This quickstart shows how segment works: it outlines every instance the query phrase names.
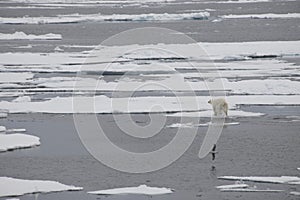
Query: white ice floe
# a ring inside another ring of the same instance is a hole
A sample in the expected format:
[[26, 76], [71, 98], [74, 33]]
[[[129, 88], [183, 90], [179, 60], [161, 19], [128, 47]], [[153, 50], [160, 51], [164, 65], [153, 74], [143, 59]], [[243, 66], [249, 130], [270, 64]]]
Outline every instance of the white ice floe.
[[295, 176], [288, 176], [272, 177], [254, 176], [245, 177], [233, 176], [222, 176], [217, 178], [220, 178], [218, 179], [230, 180], [234, 180], [251, 181], [258, 182], [273, 183], [290, 184], [300, 184], [300, 178]]
[[59, 34], [48, 33], [48, 34], [41, 35], [27, 34], [23, 32], [16, 32], [12, 34], [0, 33], [0, 40], [61, 40], [62, 38], [63, 37]]
[[199, 20], [208, 19], [210, 14], [207, 12], [199, 12], [197, 13], [185, 13], [171, 14], [167, 13], [159, 14], [152, 13], [146, 14], [135, 14], [130, 15], [128, 14], [116, 14], [110, 15], [94, 14], [90, 14], [82, 15], [77, 13], [68, 15], [59, 15], [55, 17], [27, 17], [17, 18], [19, 17], [14, 18], [0, 17], [0, 24], [48, 24], [71, 23], [77, 23], [89, 21], [97, 22], [98, 21], [102, 22], [107, 21], [105, 22], [112, 21], [163, 21], [186, 20]]
[[73, 186], [65, 185], [55, 181], [35, 180], [29, 180], [19, 179], [7, 177], [0, 177], [0, 197], [19, 196], [26, 194], [35, 193], [46, 193], [50, 192], [71, 191], [75, 191], [82, 190], [82, 188]]
[[19, 132], [17, 133], [22, 132], [26, 132], [26, 129], [8, 129], [7, 128], [6, 133], [11, 133], [12, 132], [14, 133]]
[[250, 186], [248, 184], [238, 183], [240, 184], [236, 184], [226, 185], [216, 186], [217, 189], [233, 189], [242, 188], [246, 188]]
[[231, 14], [229, 15], [225, 15], [221, 16], [222, 18], [229, 19], [237, 19], [244, 18], [261, 19], [270, 19], [283, 18], [281, 19], [290, 18], [300, 18], [300, 13], [293, 13], [281, 14], [268, 13], [264, 14], [248, 14], [242, 15], [244, 14], [236, 15]]
[[291, 191], [293, 192], [290, 192], [290, 194], [298, 196], [300, 196], [300, 192], [295, 191]]
[[31, 49], [33, 46], [29, 44], [24, 46], [18, 46], [12, 48], [23, 49]]
[[[18, 102], [0, 101], [0, 109], [7, 109], [11, 113], [26, 113], [30, 112], [47, 113], [142, 113], [171, 112], [204, 111], [199, 115], [210, 117], [212, 114], [211, 105], [207, 103], [209, 96], [185, 97], [145, 97], [119, 98], [111, 98], [101, 95], [100, 96], [90, 97], [86, 96], [66, 97], [60, 97], [52, 98], [48, 100], [39, 102]], [[226, 98], [229, 103], [229, 108], [231, 109], [240, 104], [249, 105], [299, 105], [299, 95], [253, 95], [241, 96], [235, 95], [237, 96], [229, 96]], [[229, 110], [229, 116], [258, 116], [263, 115], [260, 113], [244, 113], [240, 111]]]
[[[205, 127], [211, 126], [215, 125], [210, 122], [206, 123], [200, 124], [187, 123], [183, 124], [179, 123], [176, 123], [166, 126], [168, 128], [190, 128]], [[221, 125], [227, 126], [234, 125], [238, 125], [241, 123], [237, 122], [232, 122], [228, 123], [224, 123]], [[217, 124], [218, 126], [221, 124]], [[171, 116], [173, 115], [168, 115]]]
[[5, 118], [9, 115], [5, 112], [1, 112], [1, 109], [0, 112], [0, 118]]
[[0, 126], [0, 133], [5, 133], [6, 131], [6, 127], [4, 126]]
[[172, 189], [168, 188], [148, 187], [150, 186], [145, 185], [141, 185], [137, 187], [129, 187], [119, 188], [104, 190], [95, 191], [87, 192], [91, 194], [102, 195], [106, 195], [123, 194], [135, 194], [154, 195], [159, 195], [173, 193]]
[[31, 97], [29, 96], [22, 96], [18, 97], [11, 102], [30, 102], [31, 101]]
[[19, 73], [7, 72], [4, 72], [0, 73], [0, 83], [9, 83], [28, 82], [30, 78], [31, 79], [32, 79], [34, 75], [33, 73], [23, 72], [25, 73]]
[[[189, 117], [193, 118], [206, 117], [211, 117], [213, 116], [213, 112], [210, 110], [206, 111], [190, 112], [183, 112], [171, 114], [167, 114], [167, 116], [176, 117]], [[243, 111], [239, 110], [229, 110], [229, 118], [236, 117], [259, 117], [265, 115], [264, 113], [250, 112]], [[202, 124], [202, 126], [207, 126], [210, 124]], [[226, 124], [229, 125], [238, 125], [236, 124]]]
[[[91, 53], [95, 58], [86, 60], [89, 56], [89, 52], [85, 51], [75, 53], [66, 52], [46, 53], [0, 53], [0, 64], [5, 65], [5, 69], [10, 67], [6, 65], [14, 66], [15, 70], [19, 65], [26, 70], [26, 68], [30, 68], [34, 69], [44, 67], [48, 69], [56, 69], [63, 66], [67, 69], [73, 71], [76, 66], [89, 61], [108, 63], [115, 61], [132, 61], [132, 59], [147, 59], [155, 57], [156, 58], [173, 59], [176, 55], [180, 58], [202, 59], [206, 60], [213, 59], [223, 59], [229, 56], [239, 56], [243, 58], [250, 56], [267, 56], [300, 55], [300, 41], [259, 41], [260, 42], [212, 43], [182, 44], [167, 44], [145, 45], [102, 46], [99, 46], [95, 53]], [[276, 69], [280, 68], [280, 65], [284, 66], [293, 67], [289, 64], [278, 61], [264, 61], [260, 60], [258, 63], [250, 62], [229, 63], [225, 64], [216, 63], [216, 66], [227, 69], [231, 69], [231, 64], [233, 69], [247, 69], [248, 66], [252, 69], [264, 69], [259, 66]], [[188, 68], [213, 69], [212, 64], [206, 63], [202, 64], [198, 62], [193, 64], [193, 67], [188, 63], [190, 60], [186, 62], [177, 63], [173, 64], [168, 62], [168, 65], [178, 68]], [[100, 70], [108, 66], [106, 64], [102, 66], [95, 65], [94, 68]], [[203, 48], [207, 53], [206, 55], [198, 51]], [[118, 67], [116, 65], [110, 67]], [[82, 69], [85, 70], [86, 66]], [[183, 67], [180, 67], [182, 63]]]
[[248, 188], [230, 188], [226, 189], [220, 189], [220, 191], [225, 192], [282, 192], [285, 190], [278, 190], [268, 189], [264, 189]]
[[165, 127], [172, 128], [193, 128], [196, 126], [194, 124], [190, 123], [180, 124], [182, 123], [176, 123], [172, 124]]
[[299, 170], [300, 170], [300, 168], [296, 168]]
[[[2, 152], [16, 149], [33, 147], [35, 146], [39, 146], [40, 144], [40, 140], [38, 137], [30, 135], [22, 134], [0, 134], [0, 152]], [[0, 189], [1, 191], [1, 186]], [[1, 184], [1, 180], [0, 182]]]

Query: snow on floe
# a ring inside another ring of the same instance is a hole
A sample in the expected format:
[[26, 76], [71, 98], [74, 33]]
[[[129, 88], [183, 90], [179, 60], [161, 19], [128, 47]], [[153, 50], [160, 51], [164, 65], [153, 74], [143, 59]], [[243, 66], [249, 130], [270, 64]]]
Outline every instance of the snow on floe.
[[[136, 60], [136, 59], [155, 58], [172, 59], [176, 54], [178, 59], [201, 59], [205, 60], [216, 59], [223, 59], [229, 56], [238, 56], [250, 58], [249, 56], [265, 56], [270, 55], [274, 56], [291, 55], [300, 55], [300, 41], [259, 41], [259, 42], [213, 43], [180, 44], [167, 44], [145, 45], [134, 45], [112, 46], [98, 46], [94, 53], [91, 52], [91, 55], [86, 51], [74, 53], [67, 52], [45, 53], [0, 53], [0, 64], [5, 65], [5, 67], [14, 65], [18, 66], [35, 67], [31, 65], [42, 65], [49, 68], [56, 68], [62, 65], [68, 65], [69, 70], [74, 70], [73, 68], [77, 65], [84, 63], [89, 56], [96, 56], [96, 58], [91, 60], [96, 62], [108, 63], [114, 61], [122, 62]], [[269, 68], [269, 65], [273, 66], [277, 68], [281, 65], [286, 66], [286, 63], [275, 61], [267, 63], [261, 61], [258, 63], [249, 62], [245, 63], [248, 67], [256, 69], [265, 69], [263, 68], [258, 68], [262, 65]], [[219, 67], [230, 69], [232, 64], [234, 68], [241, 68], [242, 62], [237, 64], [233, 63], [227, 64], [223, 64]], [[199, 49], [203, 48], [208, 54], [199, 53]], [[197, 63], [193, 65], [197, 68], [199, 64]], [[176, 67], [181, 67], [178, 63]], [[206, 65], [207, 68], [212, 65]], [[149, 48], [149, 51], [144, 50]], [[182, 66], [186, 67], [186, 64]], [[254, 65], [259, 64], [259, 66]]]
[[82, 190], [82, 188], [73, 186], [65, 185], [55, 181], [33, 180], [29, 180], [19, 179], [7, 177], [0, 177], [0, 197], [19, 196], [26, 194], [35, 193], [46, 193], [50, 192], [71, 191], [75, 191]]
[[0, 126], [0, 133], [5, 133], [6, 131], [6, 127], [4, 126]]
[[12, 34], [10, 34], [0, 33], [0, 40], [61, 40], [62, 38], [63, 37], [59, 34], [48, 33], [48, 34], [41, 35], [27, 34], [23, 32], [16, 32]]
[[15, 133], [17, 134], [0, 134], [0, 152], [8, 151], [16, 149], [19, 149], [32, 147], [39, 146], [40, 144], [40, 138], [39, 138], [35, 136], [23, 134]]
[[[206, 123], [200, 124], [187, 123], [183, 124], [179, 123], [176, 123], [166, 126], [168, 128], [189, 128], [204, 127], [212, 126], [215, 125], [210, 122]], [[229, 123], [222, 123], [222, 125], [226, 126], [233, 125], [239, 125], [239, 122], [231, 122]], [[216, 124], [219, 126], [221, 124]], [[167, 116], [171, 116], [173, 115], [169, 115]]]
[[153, 195], [157, 195], [168, 194], [173, 193], [172, 189], [168, 188], [148, 187], [150, 186], [145, 185], [141, 185], [137, 187], [129, 187], [119, 188], [104, 190], [94, 191], [88, 192], [89, 194], [104, 195], [125, 194], [136, 194]]
[[280, 190], [268, 189], [264, 189], [248, 188], [230, 188], [226, 189], [220, 189], [220, 191], [225, 192], [282, 192], [285, 190]]
[[290, 192], [290, 194], [298, 196], [300, 196], [300, 192], [295, 191], [291, 191], [293, 192]]
[[[167, 116], [174, 117], [188, 117], [192, 118], [207, 117], [211, 117], [213, 116], [213, 112], [209, 110], [208, 111], [190, 112], [183, 112], [171, 114], [167, 114]], [[229, 110], [229, 116], [230, 118], [235, 117], [259, 117], [265, 115], [264, 113], [250, 112], [243, 111], [239, 110]], [[233, 124], [227, 123], [227, 125], [239, 125], [234, 123]], [[202, 126], [207, 126], [210, 124], [202, 124]], [[226, 125], [225, 123], [224, 125]]]
[[216, 186], [217, 189], [231, 189], [242, 188], [246, 188], [250, 186], [247, 184], [241, 183], [236, 184], [226, 185]]
[[288, 176], [272, 177], [254, 176], [245, 177], [233, 176], [222, 176], [217, 178], [220, 178], [218, 179], [230, 180], [234, 180], [251, 181], [257, 182], [272, 183], [290, 184], [300, 184], [300, 178], [295, 176]]
[[[176, 112], [199, 111], [204, 111], [202, 116], [206, 116], [210, 117], [212, 114], [211, 105], [206, 102], [211, 98], [207, 96], [187, 97], [186, 96], [180, 97], [143, 97], [121, 98], [110, 98], [101, 94], [100, 96], [90, 97], [86, 96], [64, 97], [58, 97], [49, 99], [49, 100], [37, 102], [18, 102], [0, 101], [0, 109], [7, 109], [11, 113], [26, 113], [30, 112], [45, 113], [139, 113]], [[242, 104], [247, 105], [299, 105], [299, 95], [289, 95], [285, 96], [281, 95], [261, 95], [241, 96], [235, 95], [237, 96], [229, 96], [226, 98], [229, 103], [229, 108], [232, 109], [236, 107], [236, 105]], [[254, 116], [258, 116], [258, 114], [237, 112], [236, 116]], [[229, 116], [234, 115], [235, 111], [230, 109]]]
[[0, 74], [0, 83], [13, 83], [24, 82], [28, 82], [30, 78], [31, 79], [32, 79], [34, 75], [33, 73], [19, 73], [7, 72], [3, 72], [1, 73]]
[[261, 19], [267, 19], [286, 18], [300, 18], [300, 13], [293, 13], [281, 14], [268, 13], [264, 14], [250, 14], [242, 15], [244, 14], [238, 15], [229, 14], [231, 15], [225, 15], [221, 16], [222, 18], [229, 19], [237, 19], [244, 18]]
[[30, 102], [31, 101], [31, 97], [29, 96], [22, 96], [18, 97], [11, 102]]
[[55, 17], [28, 17], [10, 18], [0, 17], [0, 24], [48, 24], [71, 23], [77, 23], [89, 21], [97, 22], [98, 21], [102, 22], [107, 21], [105, 22], [112, 21], [163, 21], [186, 20], [203, 20], [208, 18], [210, 14], [207, 12], [200, 12], [196, 13], [185, 13], [171, 14], [167, 13], [159, 14], [152, 13], [146, 14], [137, 14], [133, 15], [123, 14], [103, 15], [99, 13], [100, 14], [92, 14], [82, 15], [77, 13], [68, 15], [59, 15]]

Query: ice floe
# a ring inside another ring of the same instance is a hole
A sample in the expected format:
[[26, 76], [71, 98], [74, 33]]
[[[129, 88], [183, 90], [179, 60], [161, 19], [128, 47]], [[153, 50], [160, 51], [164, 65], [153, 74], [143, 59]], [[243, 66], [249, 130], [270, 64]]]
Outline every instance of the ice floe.
[[216, 186], [217, 189], [233, 189], [242, 188], [246, 188], [250, 186], [247, 184], [241, 183], [236, 184], [226, 185]]
[[35, 180], [29, 180], [19, 179], [7, 177], [0, 177], [0, 197], [19, 196], [26, 194], [35, 193], [46, 193], [50, 192], [71, 191], [75, 191], [82, 190], [82, 188], [73, 186], [65, 185], [55, 181]]
[[211, 15], [207, 12], [200, 12], [196, 13], [183, 13], [173, 14], [169, 13], [157, 14], [153, 13], [145, 14], [131, 14], [133, 15], [123, 14], [104, 15], [100, 14], [90, 14], [82, 15], [77, 13], [75, 14], [63, 15], [59, 15], [55, 17], [27, 17], [17, 18], [19, 17], [14, 18], [0, 17], [0, 24], [48, 24], [71, 23], [77, 23], [89, 21], [97, 22], [98, 21], [102, 22], [115, 21], [163, 21], [186, 20], [200, 20], [207, 19]]
[[0, 73], [0, 83], [13, 83], [24, 82], [28, 82], [30, 78], [31, 79], [32, 79], [34, 75], [33, 73], [26, 73], [28, 72], [22, 73], [5, 72], [1, 72], [3, 73]]
[[[199, 124], [187, 123], [183, 124], [179, 123], [176, 123], [166, 126], [168, 128], [191, 128], [204, 127], [213, 126], [214, 124], [210, 122], [206, 123]], [[230, 122], [228, 123], [223, 123], [222, 125], [226, 126], [235, 125], [239, 125], [239, 122]], [[171, 116], [173, 115], [169, 115], [167, 116]], [[218, 124], [217, 124], [218, 126], [220, 125]]]
[[6, 127], [4, 126], [0, 126], [0, 133], [5, 133], [6, 131]]
[[300, 192], [295, 191], [291, 191], [293, 192], [290, 192], [290, 194], [298, 196], [300, 196]]
[[29, 96], [22, 96], [18, 97], [11, 102], [30, 102], [31, 101], [31, 97]]
[[[42, 65], [46, 67], [50, 67], [55, 68], [59, 65], [68, 65], [71, 70], [77, 65], [83, 64], [89, 56], [96, 56], [96, 58], [90, 60], [104, 63], [130, 61], [137, 59], [161, 58], [166, 59], [173, 59], [176, 54], [178, 58], [209, 60], [212, 59], [223, 59], [229, 56], [238, 56], [251, 59], [249, 56], [265, 56], [270, 55], [274, 56], [291, 55], [300, 55], [299, 44], [300, 46], [300, 41], [260, 41], [258, 42], [214, 43], [181, 44], [167, 44], [145, 45], [134, 45], [112, 46], [99, 46], [97, 50], [93, 53], [87, 51], [74, 53], [69, 52], [43, 53], [0, 53], [0, 64], [5, 65], [11, 65], [20, 66], [35, 67], [31, 65]], [[229, 70], [231, 65], [236, 68], [243, 69], [242, 62], [236, 64], [234, 63], [220, 64], [222, 68], [227, 67]], [[269, 64], [277, 68], [281, 65], [287, 65], [282, 62], [274, 61], [270, 63], [264, 63], [267, 68]], [[252, 68], [261, 69], [252, 62], [248, 62], [244, 64]], [[208, 54], [199, 53], [199, 49], [203, 48]], [[197, 68], [203, 66], [198, 63], [194, 63], [194, 68]], [[212, 68], [211, 64], [207, 63], [206, 68]], [[176, 63], [176, 67], [180, 68], [180, 64]], [[263, 65], [263, 61], [261, 61], [257, 64]], [[187, 67], [188, 60], [183, 66]], [[150, 49], [147, 51], [144, 49]]]
[[[28, 148], [41, 145], [40, 144], [40, 140], [38, 137], [30, 135], [17, 133], [15, 134], [0, 134], [0, 152], [10, 151], [11, 150], [24, 148]], [[1, 180], [0, 182], [1, 184]]]
[[[206, 111], [190, 112], [183, 112], [171, 114], [167, 114], [167, 116], [174, 117], [189, 117], [193, 118], [206, 117], [211, 117], [213, 116], [213, 112], [210, 110]], [[250, 112], [243, 111], [239, 110], [229, 110], [229, 118], [236, 117], [259, 117], [265, 115], [264, 113]], [[202, 124], [202, 126], [207, 126], [210, 124]], [[238, 125], [236, 124], [227, 124], [230, 125]]]
[[[0, 109], [7, 109], [11, 113], [26, 113], [30, 112], [49, 113], [140, 113], [175, 112], [198, 111], [205, 111], [199, 115], [210, 117], [212, 114], [211, 107], [206, 101], [211, 98], [206, 96], [188, 97], [154, 97], [110, 98], [109, 97], [100, 95], [100, 96], [91, 97], [87, 96], [61, 97], [56, 97], [45, 101], [35, 102], [18, 102], [0, 101]], [[286, 96], [280, 95], [257, 95], [241, 96], [235, 95], [237, 96], [229, 96], [226, 98], [229, 103], [229, 108], [231, 109], [240, 104], [247, 105], [299, 105], [299, 95], [290, 95]], [[244, 113], [240, 111], [229, 110], [229, 116], [261, 116], [261, 113]]]
[[280, 190], [268, 189], [264, 189], [248, 188], [227, 188], [229, 189], [225, 188], [227, 189], [220, 189], [220, 191], [225, 192], [282, 192], [285, 190]]
[[229, 15], [225, 15], [221, 16], [222, 18], [229, 19], [237, 19], [244, 18], [261, 19], [270, 19], [283, 18], [281, 19], [290, 18], [300, 18], [300, 13], [293, 13], [281, 14], [268, 13], [264, 14], [250, 14], [242, 15], [244, 14], [236, 15], [231, 14]]
[[63, 37], [59, 34], [48, 33], [48, 34], [41, 35], [27, 34], [23, 32], [16, 32], [12, 34], [0, 33], [0, 40], [61, 40], [62, 38]]
[[119, 188], [104, 190], [94, 191], [88, 192], [89, 194], [104, 195], [125, 194], [136, 194], [153, 195], [157, 195], [168, 194], [173, 193], [172, 189], [168, 188], [150, 187], [146, 185], [141, 185], [137, 187], [129, 187]]
[[241, 176], [242, 177], [236, 176], [222, 176], [217, 178], [220, 178], [218, 179], [230, 180], [234, 180], [251, 181], [256, 182], [273, 183], [290, 184], [300, 184], [300, 178], [296, 176], [287, 176], [273, 177], [255, 176], [248, 176], [250, 177], [244, 176], [245, 177]]

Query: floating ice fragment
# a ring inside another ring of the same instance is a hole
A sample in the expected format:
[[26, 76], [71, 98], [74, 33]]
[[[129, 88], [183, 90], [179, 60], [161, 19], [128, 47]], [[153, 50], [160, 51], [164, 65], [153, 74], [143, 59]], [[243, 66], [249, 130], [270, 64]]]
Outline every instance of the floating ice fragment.
[[18, 134], [0, 134], [0, 152], [10, 151], [11, 150], [23, 148], [28, 148], [41, 145], [40, 144], [40, 140], [38, 137], [30, 135], [22, 134]]
[[82, 188], [80, 187], [71, 186], [62, 184], [58, 182], [53, 181], [35, 180], [26, 180], [7, 177], [0, 177], [0, 197], [16, 196], [20, 196], [25, 194], [36, 193], [58, 192], [61, 191], [73, 191], [82, 190]]
[[62, 38], [63, 37], [59, 34], [47, 33], [49, 34], [39, 35], [27, 34], [23, 32], [16, 32], [12, 34], [10, 34], [0, 33], [0, 40], [61, 40]]
[[241, 188], [245, 188], [249, 187], [249, 185], [241, 183], [242, 184], [236, 184], [226, 185], [216, 186], [217, 189], [232, 189]]
[[31, 97], [29, 96], [21, 96], [19, 97], [18, 97], [11, 102], [31, 102]]
[[122, 194], [138, 194], [153, 195], [157, 195], [168, 194], [173, 192], [172, 189], [168, 188], [148, 187], [150, 186], [145, 185], [141, 185], [137, 187], [129, 187], [119, 188], [104, 190], [95, 191], [87, 192], [91, 194], [101, 195], [105, 195]]
[[229, 14], [231, 15], [225, 15], [221, 16], [222, 18], [229, 19], [247, 18], [260, 19], [267, 19], [284, 18], [300, 18], [300, 13], [293, 13], [281, 14], [268, 13], [264, 14], [250, 14], [242, 15], [244, 14], [238, 15]]
[[225, 192], [282, 192], [285, 190], [280, 190], [264, 189], [258, 189], [252, 188], [254, 189], [248, 188], [238, 188], [232, 189], [234, 188], [227, 188], [229, 189], [225, 188], [227, 189], [220, 189], [220, 191]]
[[3, 133], [5, 133], [6, 129], [6, 127], [4, 126], [0, 126], [0, 134]]
[[293, 192], [290, 192], [290, 194], [298, 196], [300, 196], [300, 192], [295, 191], [291, 191]]
[[258, 182], [273, 183], [290, 184], [300, 184], [300, 178], [295, 176], [287, 176], [273, 177], [269, 177], [251, 176], [247, 177], [229, 176], [222, 176], [217, 178], [220, 178], [218, 179], [231, 180], [236, 180], [251, 181]]

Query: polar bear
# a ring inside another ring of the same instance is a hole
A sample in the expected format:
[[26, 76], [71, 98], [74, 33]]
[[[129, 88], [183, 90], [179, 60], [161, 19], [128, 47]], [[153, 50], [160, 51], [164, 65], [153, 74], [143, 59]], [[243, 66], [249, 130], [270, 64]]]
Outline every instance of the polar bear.
[[214, 113], [214, 116], [223, 116], [225, 114], [227, 117], [228, 115], [228, 104], [224, 98], [220, 98], [216, 99], [212, 99], [207, 102], [212, 105]]

